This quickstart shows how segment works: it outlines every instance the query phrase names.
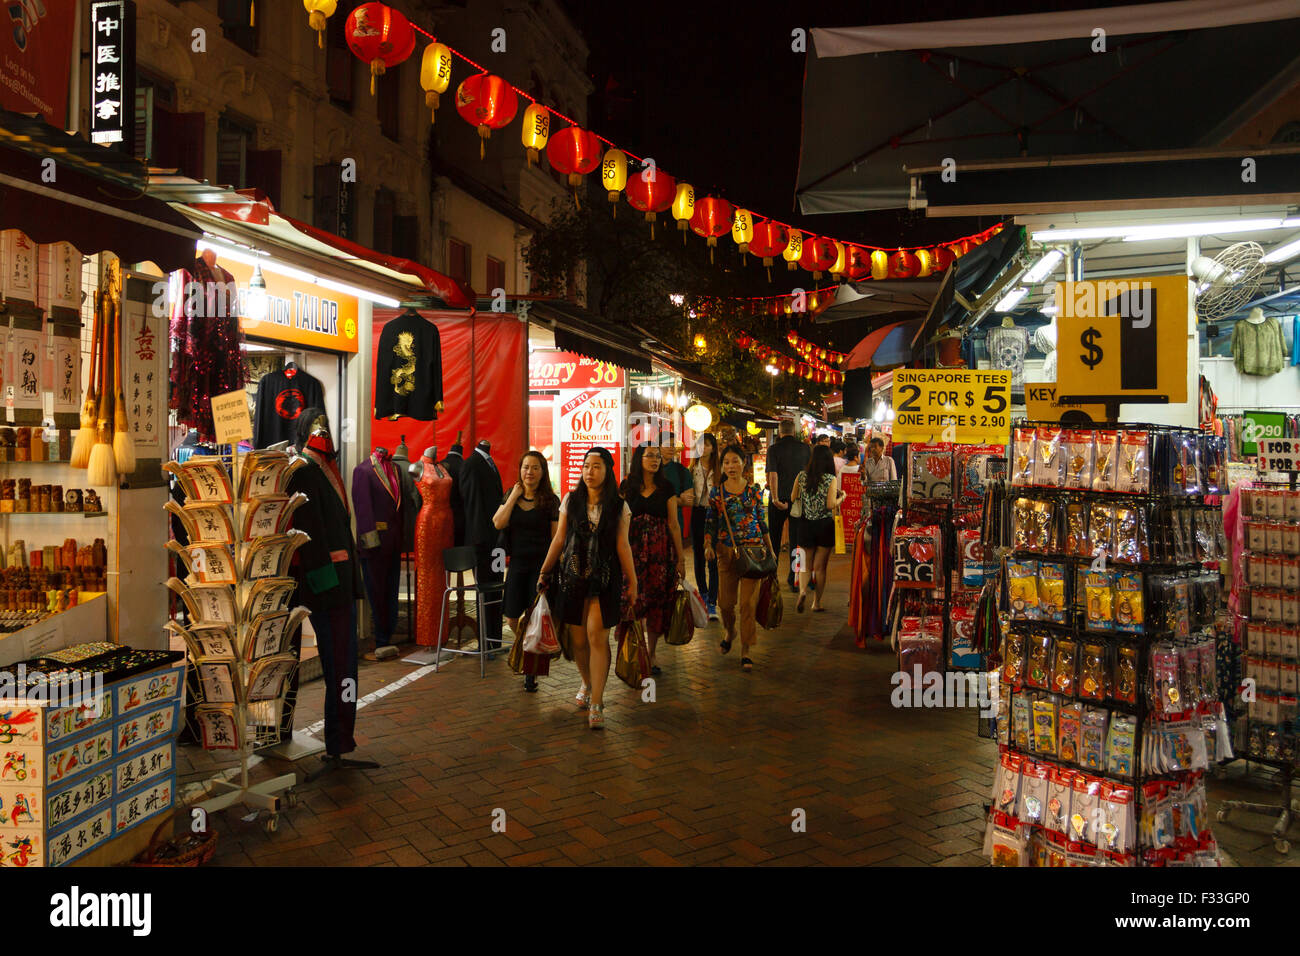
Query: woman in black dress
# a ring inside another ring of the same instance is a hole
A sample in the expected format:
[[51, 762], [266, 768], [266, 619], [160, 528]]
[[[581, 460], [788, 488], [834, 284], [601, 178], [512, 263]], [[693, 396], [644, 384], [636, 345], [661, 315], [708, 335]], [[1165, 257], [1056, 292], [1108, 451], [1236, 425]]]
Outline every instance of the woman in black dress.
[[[518, 480], [494, 515], [492, 524], [503, 533], [503, 542], [509, 561], [505, 584], [503, 613], [517, 641], [523, 638], [528, 622], [521, 619], [535, 598], [538, 576], [549, 545], [558, 525], [559, 502], [551, 487], [547, 464], [540, 452], [531, 449], [521, 457]], [[536, 676], [546, 676], [549, 671], [550, 656], [524, 653], [525, 691], [537, 692]]]
[[619, 493], [612, 455], [606, 449], [598, 447], [589, 451], [583, 459], [582, 480], [562, 501], [558, 526], [539, 574], [538, 589], [545, 588], [557, 564], [561, 570], [557, 597], [563, 622], [569, 627], [572, 655], [584, 682], [575, 698], [579, 709], [587, 708], [589, 729], [604, 729], [603, 698], [611, 657], [608, 632], [620, 619], [625, 577], [628, 581], [626, 599], [634, 606], [639, 592], [628, 535], [631, 513]]
[[668, 630], [678, 583], [685, 573], [685, 557], [678, 517], [678, 500], [662, 471], [663, 455], [658, 446], [642, 445], [635, 449], [621, 490], [631, 512], [629, 536], [638, 586], [639, 598], [633, 610], [633, 617], [643, 621], [647, 636], [652, 675], [661, 673], [655, 658], [658, 638]]

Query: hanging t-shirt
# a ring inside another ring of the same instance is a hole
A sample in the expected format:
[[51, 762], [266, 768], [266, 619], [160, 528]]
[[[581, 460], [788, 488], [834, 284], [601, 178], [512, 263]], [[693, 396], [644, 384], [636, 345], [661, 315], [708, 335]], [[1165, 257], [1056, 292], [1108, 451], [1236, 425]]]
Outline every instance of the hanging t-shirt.
[[260, 449], [282, 441], [295, 441], [297, 420], [304, 410], [311, 407], [324, 407], [324, 391], [321, 382], [303, 370], [296, 370], [291, 376], [283, 369], [266, 374], [259, 382], [256, 401], [253, 443], [254, 447]]
[[1028, 332], [1022, 328], [997, 326], [987, 331], [986, 343], [992, 368], [1012, 372], [1011, 385], [1014, 390], [1023, 385], [1025, 362], [1029, 341]]
[[440, 335], [435, 324], [414, 311], [408, 311], [385, 324], [376, 347], [377, 367], [374, 385], [375, 403], [374, 415], [376, 419], [403, 416], [422, 421], [435, 420], [443, 397], [442, 369]]

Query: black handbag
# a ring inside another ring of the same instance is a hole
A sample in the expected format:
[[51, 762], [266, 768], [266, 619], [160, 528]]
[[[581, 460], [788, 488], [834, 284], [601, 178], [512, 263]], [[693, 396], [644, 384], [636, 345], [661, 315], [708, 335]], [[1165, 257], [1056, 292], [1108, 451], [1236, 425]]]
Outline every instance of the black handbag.
[[748, 579], [761, 578], [777, 574], [777, 560], [775, 555], [768, 547], [766, 540], [756, 544], [741, 544], [732, 527], [726, 505], [726, 491], [724, 486], [722, 490], [721, 506], [733, 544], [735, 567], [740, 577]]

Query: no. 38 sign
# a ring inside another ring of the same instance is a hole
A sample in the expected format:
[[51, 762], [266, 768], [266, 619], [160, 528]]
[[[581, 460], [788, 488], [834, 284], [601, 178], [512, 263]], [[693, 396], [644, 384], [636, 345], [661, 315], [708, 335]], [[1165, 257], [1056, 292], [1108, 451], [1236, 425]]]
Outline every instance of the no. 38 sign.
[[1004, 370], [901, 370], [895, 370], [893, 385], [893, 440], [899, 442], [925, 442], [942, 441], [969, 444], [1005, 443], [1009, 440], [1011, 413], [1011, 372]]

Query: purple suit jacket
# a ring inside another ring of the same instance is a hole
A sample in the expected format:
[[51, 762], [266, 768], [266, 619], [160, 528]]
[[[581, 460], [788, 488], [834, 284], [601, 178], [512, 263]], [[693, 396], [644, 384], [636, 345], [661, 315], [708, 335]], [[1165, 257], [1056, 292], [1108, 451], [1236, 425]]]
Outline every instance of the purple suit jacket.
[[352, 491], [353, 509], [356, 521], [356, 539], [359, 552], [363, 557], [372, 558], [382, 554], [396, 556], [401, 554], [403, 537], [403, 515], [401, 511], [401, 498], [400, 483], [394, 494], [369, 457], [354, 468], [352, 479]]

